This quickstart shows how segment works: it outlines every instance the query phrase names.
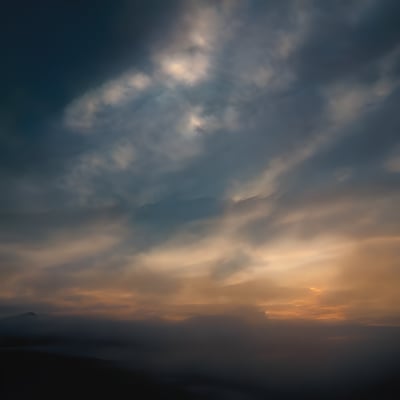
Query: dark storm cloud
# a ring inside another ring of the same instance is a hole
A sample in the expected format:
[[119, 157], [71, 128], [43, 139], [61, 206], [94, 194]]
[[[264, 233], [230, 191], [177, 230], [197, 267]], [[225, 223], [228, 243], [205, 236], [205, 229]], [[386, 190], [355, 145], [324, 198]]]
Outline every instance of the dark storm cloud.
[[[210, 190], [219, 195], [229, 181], [232, 175], [247, 177], [262, 169], [265, 158], [278, 152], [282, 146], [297, 146], [319, 126], [317, 114], [321, 114], [321, 100], [317, 94], [308, 88], [305, 92], [301, 87], [299, 92], [283, 100], [272, 99], [267, 96], [258, 97], [256, 101], [246, 102], [240, 101], [237, 108], [243, 109], [241, 113], [241, 119], [249, 121], [245, 129], [250, 132], [251, 140], [244, 139], [241, 133], [234, 135], [230, 134], [229, 143], [220, 136], [210, 138], [205, 155], [195, 161], [194, 165], [176, 176], [171, 176], [172, 189], [176, 178], [176, 186], [183, 184], [184, 190], [194, 190], [200, 192], [196, 197], [209, 194]], [[29, 173], [36, 170], [41, 175], [53, 172], [58, 163], [61, 169], [65, 161], [88, 148], [86, 140], [67, 137], [64, 133], [57, 138], [58, 143], [52, 141], [53, 134], [49, 134], [44, 141], [35, 139], [32, 144], [24, 143], [8, 151], [8, 157], [12, 163], [10, 168], [22, 168]], [[127, 35], [128, 39], [124, 36], [124, 41], [119, 39], [117, 33], [115, 41], [121, 46], [130, 46], [134, 49], [142, 45], [146, 47], [146, 35], [142, 32], [154, 32], [153, 26], [158, 22], [157, 18], [167, 19], [173, 12], [173, 7], [161, 3], [156, 6], [154, 4], [133, 6], [135, 10], [132, 17], [140, 14], [140, 24], [132, 23], [137, 30], [144, 30], [138, 35]], [[315, 16], [315, 22], [304, 42], [304, 47], [318, 39], [318, 46], [312, 43], [312, 47], [322, 48], [321, 34], [313, 34], [314, 30], [318, 32], [322, 29], [333, 35], [337, 30], [334, 24], [321, 24], [320, 18], [339, 18], [346, 13], [346, 7], [338, 6], [337, 15], [331, 11], [336, 7], [330, 6], [324, 12], [324, 7], [313, 4], [313, 8], [305, 10]], [[96, 24], [104, 24], [108, 29], [84, 30], [83, 26], [90, 25], [92, 16], [91, 12], [83, 13], [82, 32], [83, 37], [98, 31], [105, 35], [110, 31], [125, 31], [129, 28], [117, 25], [114, 21], [127, 18], [122, 11], [126, 5], [118, 4], [113, 7], [113, 12], [103, 10], [104, 14], [97, 12], [102, 18], [96, 18]], [[104, 65], [105, 53], [109, 63], [114, 58], [114, 63], [118, 64], [114, 57], [109, 55], [109, 48], [100, 40], [87, 40], [91, 43], [102, 43], [101, 50], [91, 45], [90, 49], [99, 53], [98, 57], [80, 57], [83, 61], [89, 63], [90, 77], [93, 76], [93, 65], [99, 66]], [[270, 4], [257, 11], [258, 18], [272, 18], [271, 15], [279, 15], [280, 24], [289, 28], [292, 22], [285, 20], [285, 11], [289, 7], [277, 7]], [[369, 10], [366, 15], [361, 14], [361, 21], [367, 26], [372, 25], [377, 27], [386, 14], [391, 15], [392, 2], [388, 5], [381, 6], [382, 10], [372, 22], [367, 22], [371, 15], [376, 15]], [[306, 65], [313, 64], [314, 54], [309, 55], [308, 51], [299, 46], [299, 58], [303, 58]], [[359, 39], [353, 35], [346, 35], [346, 42], [353, 43], [357, 49]], [[69, 6], [65, 12], [57, 11], [61, 15], [74, 14], [75, 6]], [[54, 48], [56, 52], [61, 46], [39, 46], [48, 52]], [[74, 67], [62, 69], [63, 74], [73, 74]], [[234, 86], [228, 80], [228, 89], [222, 91], [226, 95]], [[208, 103], [213, 101], [216, 97], [207, 95], [204, 100]], [[58, 82], [64, 82], [69, 81], [62, 75], [58, 76]], [[78, 63], [78, 57], [72, 56], [67, 58], [73, 62]], [[251, 6], [248, 10], [249, 18], [253, 18], [253, 11]], [[61, 24], [60, 29], [64, 29], [62, 37], [66, 40], [65, 27]], [[76, 51], [73, 46], [63, 46], [71, 51]], [[16, 189], [16, 196], [22, 197], [23, 193]], [[126, 47], [119, 57], [126, 57]], [[333, 48], [330, 54], [336, 54], [340, 51]], [[10, 193], [10, 198], [7, 203], [11, 204], [14, 196]], [[363, 46], [374, 45], [365, 40]], [[340, 68], [334, 68], [338, 74], [342, 75]], [[49, 196], [61, 196], [61, 194], [49, 193]], [[42, 32], [46, 32], [50, 29], [45, 25]], [[79, 36], [81, 30], [77, 29], [74, 34]], [[389, 41], [384, 34], [382, 41]], [[47, 21], [46, 14], [40, 17]], [[360, 28], [354, 27], [354, 31], [359, 32]], [[143, 43], [136, 44], [140, 37]], [[323, 65], [317, 60], [314, 65]], [[286, 115], [285, 119], [279, 118], [282, 114]], [[7, 158], [3, 157], [5, 163], [7, 166]], [[293, 73], [297, 74], [296, 65]], [[142, 118], [150, 118], [145, 114]], [[330, 39], [329, 43], [337, 42]], [[78, 90], [84, 90], [82, 85]], [[10, 154], [18, 155], [13, 158]], [[55, 16], [51, 20], [58, 20]], [[101, 196], [101, 182], [99, 188]], [[82, 40], [77, 44], [86, 42]], [[109, 186], [104, 190], [110, 190]], [[217, 106], [213, 109], [222, 108]], [[39, 13], [40, 9], [34, 12]], [[151, 8], [152, 12], [147, 11]]]
[[[239, 100], [235, 107], [238, 114], [238, 118], [243, 126], [239, 130], [232, 132], [228, 130], [220, 132], [218, 135], [207, 137], [205, 145], [208, 151], [198, 157], [183, 170], [171, 177], [172, 186], [184, 185], [184, 189], [194, 193], [200, 193], [204, 191], [207, 195], [222, 196], [229, 188], [233, 179], [241, 182], [245, 182], [261, 172], [265, 167], [266, 161], [288, 148], [292, 149], [303, 146], [304, 141], [313, 135], [320, 125], [319, 113], [322, 113], [321, 100], [318, 94], [308, 91], [290, 96], [277, 95], [273, 96], [262, 94], [253, 101]], [[286, 115], [284, 119], [279, 116]]]
[[[2, 4], [2, 47], [5, 61], [1, 67], [1, 74], [4, 79], [3, 98], [11, 109], [8, 114], [14, 110], [22, 117], [22, 121], [17, 121], [25, 128], [31, 129], [31, 120], [48, 115], [49, 111], [60, 110], [66, 102], [81, 92], [125, 68], [126, 63], [141, 63], [146, 52], [149, 38], [155, 36], [156, 28], [166, 27], [180, 2], [155, 0], [147, 2], [135, 2], [117, 1], [112, 3], [101, 1], [81, 3], [76, 1], [66, 2], [43, 1], [39, 5], [24, 1]], [[40, 113], [33, 107], [35, 103], [39, 107]]]
[[121, 207], [100, 207], [96, 208], [65, 208], [49, 210], [45, 210], [41, 212], [19, 212], [13, 211], [0, 213], [1, 222], [0, 235], [1, 239], [4, 243], [8, 241], [28, 242], [31, 241], [35, 242], [59, 235], [64, 232], [79, 232], [79, 230], [87, 228], [93, 230], [105, 223], [114, 221], [115, 222], [124, 218], [124, 209]]
[[138, 251], [143, 251], [163, 242], [168, 238], [182, 231], [186, 231], [188, 235], [201, 237], [210, 230], [210, 223], [214, 218], [218, 218], [223, 210], [223, 205], [221, 201], [214, 198], [197, 198], [181, 199], [178, 192], [175, 197], [169, 196], [162, 198], [155, 203], [149, 203], [136, 208], [132, 208], [128, 220], [132, 225], [140, 228], [141, 236], [135, 239], [135, 246]]
[[[265, 167], [265, 160], [288, 149], [291, 151], [304, 145], [304, 141], [327, 128], [327, 122], [324, 113], [328, 98], [320, 94], [326, 85], [335, 83], [331, 80], [312, 81], [319, 75], [310, 71], [311, 80], [303, 77], [302, 67], [295, 63], [291, 65], [293, 74], [296, 78], [294, 85], [272, 94], [261, 90], [254, 100], [245, 99], [249, 93], [235, 82], [236, 75], [228, 71], [220, 74], [216, 83], [226, 82], [220, 92], [229, 97], [234, 92], [232, 106], [238, 111], [240, 120], [243, 125], [240, 131], [207, 137], [207, 151], [186, 168], [171, 178], [171, 184], [184, 185], [185, 190], [210, 193], [223, 193], [233, 178], [243, 181], [256, 174]], [[318, 59], [319, 53], [324, 54], [323, 48], [335, 61], [339, 53], [344, 59], [348, 54], [350, 60], [360, 60], [351, 51], [341, 54], [341, 45], [345, 43], [366, 53], [371, 64], [377, 71], [370, 79], [362, 82], [366, 85], [376, 82], [380, 76], [378, 66], [384, 54], [390, 54], [396, 47], [394, 28], [386, 25], [386, 16], [391, 15], [394, 3], [381, 4], [375, 3], [374, 7], [355, 2], [348, 7], [342, 4], [338, 5], [336, 10], [334, 5], [315, 5], [303, 12], [312, 16], [307, 31], [308, 33], [293, 54], [294, 60], [301, 60], [305, 67], [309, 68], [313, 66], [319, 71], [324, 71], [323, 62]], [[349, 133], [340, 136], [338, 142], [318, 152], [306, 163], [314, 175], [320, 172], [320, 163], [327, 163], [337, 153], [337, 157], [332, 162], [332, 169], [346, 167], [357, 162], [360, 157], [364, 159], [362, 167], [367, 172], [372, 161], [381, 161], [386, 156], [386, 152], [398, 142], [396, 131], [398, 124], [396, 111], [397, 94], [393, 93], [380, 104], [374, 105], [372, 99], [366, 102], [367, 115], [348, 127], [342, 128]], [[358, 76], [350, 73], [352, 69], [338, 66], [334, 63], [330, 66], [335, 76], [335, 82], [345, 81], [354, 82], [358, 80]], [[351, 27], [351, 34], [336, 29], [338, 21], [345, 22], [353, 8], [359, 9], [358, 25]], [[386, 47], [368, 39], [368, 34], [363, 32], [370, 29], [388, 32], [382, 35], [381, 41], [389, 42]], [[299, 185], [306, 184], [310, 171], [301, 169], [295, 179]], [[217, 95], [205, 99], [215, 107], [222, 109]], [[289, 29], [291, 25], [278, 8], [279, 22]], [[254, 62], [257, 54], [263, 54], [263, 49], [255, 46], [255, 54], [250, 52], [248, 59]], [[274, 11], [268, 7], [258, 14], [258, 18], [269, 18], [267, 11], [274, 15]], [[249, 51], [241, 48], [241, 42], [246, 40], [241, 38], [234, 48]], [[320, 30], [333, 37], [325, 42], [325, 34], [319, 35]], [[316, 47], [315, 54], [309, 51], [307, 46]], [[390, 69], [386, 78], [395, 79]], [[332, 18], [332, 23], [323, 23], [325, 17], [328, 21]], [[361, 56], [360, 63], [355, 66], [361, 68], [363, 61]], [[245, 30], [244, 38], [251, 36]], [[383, 53], [375, 54], [378, 48]], [[332, 38], [338, 34], [339, 38]]]
[[398, 2], [394, 0], [383, 1], [361, 2], [313, 2], [311, 16], [311, 27], [304, 42], [295, 53], [294, 58], [300, 79], [304, 79], [305, 84], [316, 83], [322, 84], [342, 79], [356, 79], [368, 80], [377, 76], [376, 61], [397, 48], [400, 40], [400, 31], [396, 17], [400, 10]]
[[354, 172], [358, 175], [369, 174], [382, 168], [385, 160], [393, 149], [399, 144], [398, 127], [400, 122], [397, 110], [397, 105], [399, 101], [400, 92], [397, 90], [380, 104], [369, 108], [367, 113], [363, 119], [354, 122], [347, 130], [346, 134], [330, 146], [322, 150], [305, 162], [303, 167], [298, 173], [298, 175], [302, 174], [313, 175], [329, 173], [339, 169], [354, 168]]
[[[88, 143], [82, 138], [68, 136], [63, 128], [54, 123], [64, 108], [74, 97], [125, 69], [126, 64], [140, 65], [144, 62], [150, 38], [157, 38], [157, 30], [168, 26], [179, 2], [171, 1], [128, 2], [124, 1], [110, 2], [57, 2], [47, 1], [37, 4], [21, 1], [1, 5], [1, 42], [3, 63], [0, 68], [2, 95], [0, 106], [0, 142], [2, 207], [9, 208], [26, 194], [20, 186], [33, 184], [41, 187], [43, 192], [54, 201], [60, 202], [60, 194], [47, 186], [64, 173], [67, 163], [88, 148]], [[35, 201], [42, 202], [47, 199], [39, 197]]]

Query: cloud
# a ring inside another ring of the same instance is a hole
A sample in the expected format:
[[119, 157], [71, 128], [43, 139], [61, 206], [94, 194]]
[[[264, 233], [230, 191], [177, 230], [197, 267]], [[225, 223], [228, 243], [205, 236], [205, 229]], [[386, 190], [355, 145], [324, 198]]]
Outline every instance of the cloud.
[[[117, 12], [104, 53], [109, 67], [95, 66], [82, 56], [82, 76], [69, 75], [70, 89], [54, 110], [37, 114], [37, 121], [30, 118], [15, 131], [1, 136], [5, 144], [0, 169], [1, 213], [1, 274], [9, 286], [4, 289], [8, 300], [48, 303], [65, 312], [158, 316], [178, 318], [248, 307], [268, 313], [271, 318], [364, 319], [366, 303], [357, 303], [362, 287], [344, 288], [335, 278], [353, 251], [381, 237], [391, 241], [399, 235], [397, 153], [398, 140], [399, 52], [395, 2], [359, 1], [336, 4], [318, 4], [312, 1], [279, 3], [250, 1], [151, 2], [151, 6], [126, 6], [126, 17]], [[398, 312], [385, 296], [379, 306], [382, 311], [367, 318], [392, 320]], [[321, 301], [329, 294], [342, 293], [348, 304]], [[152, 25], [136, 38], [142, 26], [137, 13]], [[127, 51], [125, 57], [113, 59], [119, 44]], [[362, 257], [354, 257], [353, 268], [361, 274]], [[86, 65], [92, 65], [94, 76], [88, 77]]]
[[384, 166], [389, 172], [396, 173], [400, 172], [400, 155], [396, 154], [398, 152], [392, 152], [390, 153], [394, 153], [387, 158], [384, 163]]
[[178, 83], [191, 86], [198, 84], [208, 78], [214, 66], [214, 60], [216, 53], [221, 46], [221, 41], [226, 40], [231, 26], [229, 22], [236, 1], [227, 1], [217, 4], [210, 2], [206, 2], [201, 5], [193, 1], [190, 1], [181, 16], [178, 26], [172, 36], [172, 40], [166, 45], [160, 45], [153, 57], [155, 63], [167, 80]]
[[151, 79], [146, 74], [135, 72], [129, 72], [116, 79], [110, 81], [98, 88], [88, 92], [68, 106], [65, 112], [65, 123], [68, 128], [82, 132], [89, 132], [93, 130], [98, 123], [98, 119], [101, 119], [101, 115], [108, 108], [115, 108], [133, 100], [137, 96], [151, 85]]
[[[296, 54], [293, 61], [297, 63], [296, 68], [302, 78], [307, 81], [324, 83], [347, 79], [368, 77], [368, 74], [376, 68], [376, 62], [395, 49], [398, 43], [399, 33], [393, 16], [399, 5], [390, 1], [383, 6], [377, 1], [364, 4], [354, 2], [341, 7], [333, 7], [315, 4], [312, 13], [312, 23], [307, 36], [300, 46], [296, 50]], [[375, 38], [372, 44], [368, 39], [372, 33]], [[358, 18], [353, 17], [358, 14]], [[347, 56], [352, 53], [352, 57]]]
[[399, 282], [398, 265], [399, 259], [398, 248], [399, 236], [387, 237], [383, 236], [369, 239], [362, 242], [342, 261], [336, 283], [336, 287], [324, 295], [321, 299], [322, 303], [339, 305], [343, 307], [348, 318], [364, 320], [369, 322], [384, 319], [396, 321], [398, 313], [398, 289]]

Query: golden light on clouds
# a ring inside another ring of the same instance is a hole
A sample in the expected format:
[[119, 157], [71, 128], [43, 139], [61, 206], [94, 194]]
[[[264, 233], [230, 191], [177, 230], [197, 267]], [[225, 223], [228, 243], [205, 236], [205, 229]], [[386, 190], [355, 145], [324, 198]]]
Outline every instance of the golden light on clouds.
[[[244, 307], [252, 307], [272, 319], [291, 319], [338, 320], [355, 319], [370, 321], [379, 316], [386, 317], [398, 311], [397, 264], [399, 237], [347, 238], [324, 236], [311, 240], [287, 233], [279, 238], [275, 237], [264, 244], [242, 242], [237, 230], [232, 230], [232, 219], [223, 218], [208, 222], [208, 236], [200, 238], [178, 234], [167, 242], [133, 256], [124, 257], [122, 266], [117, 270], [110, 268], [115, 258], [98, 259], [99, 252], [104, 254], [124, 242], [126, 227], [114, 225], [93, 229], [91, 235], [87, 230], [82, 238], [69, 236], [37, 246], [36, 249], [18, 248], [13, 249], [20, 259], [38, 267], [28, 274], [25, 269], [15, 272], [8, 282], [8, 289], [2, 286], [2, 298], [9, 298], [16, 292], [24, 293], [25, 298], [45, 302], [49, 300], [67, 312], [82, 312], [90, 310], [100, 315], [113, 315], [117, 317], [142, 318], [149, 314], [167, 318], [180, 319], [193, 315], [189, 305], [195, 307], [198, 313], [212, 313], [215, 308], [229, 312]], [[68, 270], [68, 263], [88, 262], [92, 263], [89, 268]], [[29, 279], [30, 290], [23, 289]], [[254, 213], [247, 214], [252, 222]], [[242, 227], [243, 213], [239, 218]]]

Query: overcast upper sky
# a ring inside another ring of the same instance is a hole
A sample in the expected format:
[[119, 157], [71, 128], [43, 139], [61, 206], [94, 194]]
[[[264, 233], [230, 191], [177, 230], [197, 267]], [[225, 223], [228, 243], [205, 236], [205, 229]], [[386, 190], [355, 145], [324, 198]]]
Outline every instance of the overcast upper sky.
[[156, 317], [178, 319], [196, 315], [223, 314], [263, 315], [272, 319], [304, 319], [360, 321], [364, 323], [395, 324], [400, 323], [400, 33], [398, 0], [329, 0], [101, 1], [52, 1], [28, 2], [19, 0], [0, 5], [0, 88], [0, 305], [3, 310], [28, 307], [40, 311], [131, 318]]

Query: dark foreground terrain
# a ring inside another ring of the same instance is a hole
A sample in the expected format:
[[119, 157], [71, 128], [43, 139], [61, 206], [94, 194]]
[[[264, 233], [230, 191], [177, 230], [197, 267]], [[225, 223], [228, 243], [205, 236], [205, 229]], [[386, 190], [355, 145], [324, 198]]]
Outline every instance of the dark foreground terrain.
[[[389, 400], [400, 399], [400, 381], [398, 328], [364, 328], [347, 326], [331, 327], [302, 325], [288, 326], [284, 324], [260, 323], [256, 326], [233, 319], [218, 320], [196, 319], [176, 324], [161, 322], [118, 323], [109, 321], [92, 321], [37, 318], [33, 313], [0, 321], [0, 400], [39, 399], [149, 399], [199, 399], [256, 400], [260, 399]], [[354, 344], [345, 338], [356, 337]]]
[[111, 363], [102, 360], [90, 359], [50, 354], [42, 352], [14, 350], [7, 350], [0, 353], [1, 358], [0, 379], [0, 399], [121, 399], [125, 398], [140, 399], [161, 399], [165, 398], [185, 399], [189, 397], [181, 388], [166, 384], [162, 384], [143, 375], [114, 367]]
[[158, 379], [148, 375], [119, 368], [106, 361], [50, 354], [32, 351], [12, 350], [2, 350], [0, 354], [1, 360], [0, 375], [0, 398], [5, 400], [18, 399], [137, 399], [218, 399], [343, 399], [372, 399], [395, 400], [400, 398], [400, 374], [383, 377], [365, 386], [357, 387], [357, 385], [350, 390], [324, 391], [321, 387], [316, 391], [311, 388], [305, 388], [301, 391], [297, 390], [292, 391], [289, 386], [280, 390], [242, 386], [234, 382], [214, 381], [199, 377], [187, 377], [187, 381], [169, 382], [162, 382], [162, 378]]

